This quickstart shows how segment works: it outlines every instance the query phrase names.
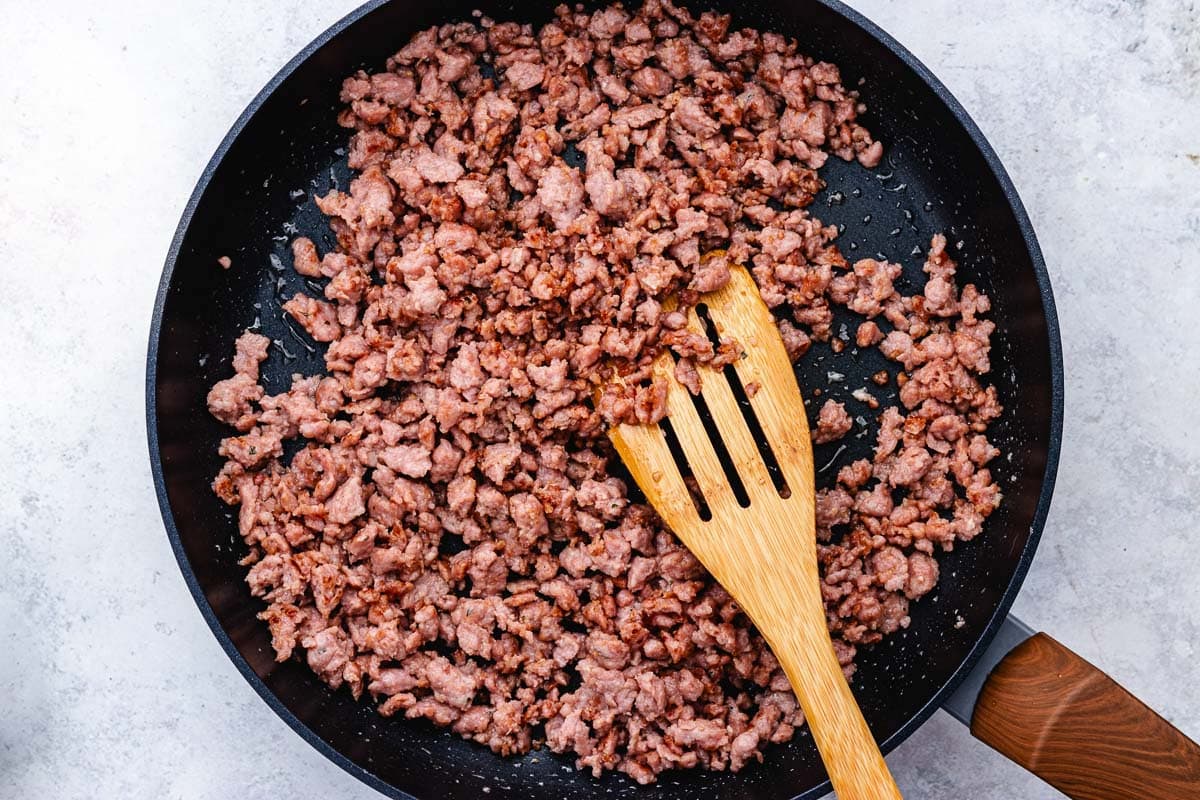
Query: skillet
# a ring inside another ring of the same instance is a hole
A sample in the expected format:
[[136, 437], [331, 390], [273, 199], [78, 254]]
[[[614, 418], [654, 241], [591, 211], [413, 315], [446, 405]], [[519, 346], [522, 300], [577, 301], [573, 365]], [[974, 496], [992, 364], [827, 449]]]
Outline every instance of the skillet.
[[[994, 470], [1006, 496], [980, 537], [941, 557], [942, 579], [934, 593], [913, 605], [911, 628], [860, 654], [853, 690], [885, 754], [900, 743], [943, 703], [980, 737], [1075, 797], [1190, 796], [1200, 782], [1200, 749], [1066, 648], [1006, 617], [1035, 551], [1050, 503], [1060, 447], [1063, 406], [1062, 354], [1050, 283], [1032, 227], [1010, 179], [974, 122], [931, 72], [881, 29], [835, 0], [706, 0], [691, 5], [733, 13], [733, 28], [749, 26], [798, 38], [801, 51], [839, 65], [846, 86], [857, 86], [869, 110], [863, 122], [886, 147], [885, 161], [873, 171], [832, 158], [820, 173], [828, 185], [811, 208], [823, 222], [845, 226], [839, 243], [848, 258], [881, 257], [904, 264], [907, 286], [920, 285], [922, 252], [934, 232], [946, 232], [963, 281], [975, 283], [993, 299], [992, 379], [1007, 410], [988, 433], [1007, 457]], [[647, 788], [617, 774], [598, 780], [574, 769], [571, 760], [542, 750], [511, 760], [428, 725], [378, 717], [371, 705], [327, 688], [298, 660], [278, 664], [237, 560], [245, 555], [234, 515], [208, 488], [221, 463], [215, 445], [227, 432], [205, 409], [207, 388], [229, 374], [233, 340], [249, 325], [282, 342], [262, 368], [268, 392], [286, 390], [293, 372], [320, 373], [322, 352], [283, 320], [279, 304], [306, 285], [290, 268], [289, 241], [299, 234], [310, 236], [324, 253], [335, 241], [310, 198], [350, 182], [344, 147], [349, 134], [336, 124], [341, 79], [359, 69], [375, 70], [417, 30], [466, 17], [477, 7], [492, 18], [540, 24], [551, 17], [555, 0], [373, 0], [334, 25], [287, 64], [245, 109], [212, 158], [191, 196], [170, 247], [153, 313], [146, 376], [147, 420], [153, 476], [167, 532], [192, 595], [221, 645], [253, 688], [298, 733], [332, 761], [391, 798], [472, 798], [490, 795], [538, 798], [817, 798], [830, 788], [815, 748], [804, 732], [736, 775], [695, 771], [667, 773]], [[827, 383], [829, 346], [817, 344], [798, 370], [801, 388], [839, 392]], [[886, 365], [876, 353], [836, 361], [847, 393]], [[1115, 751], [1099, 753], [1065, 735], [1064, 719], [1083, 731], [1109, 730]], [[843, 463], [868, 453], [873, 436], [849, 442]], [[1096, 708], [1082, 708], [1080, 686], [1101, 690]], [[816, 465], [831, 461], [839, 444], [816, 447]], [[234, 262], [227, 272], [215, 266], [222, 255]]]

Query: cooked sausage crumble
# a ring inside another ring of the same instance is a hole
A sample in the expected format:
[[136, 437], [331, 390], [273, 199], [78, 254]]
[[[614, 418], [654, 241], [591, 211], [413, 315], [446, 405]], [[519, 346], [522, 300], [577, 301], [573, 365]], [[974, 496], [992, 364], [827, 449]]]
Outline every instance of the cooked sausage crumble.
[[[270, 341], [252, 331], [237, 340], [232, 375], [207, 397], [211, 413], [238, 431], [219, 445], [226, 462], [213, 485], [217, 495], [238, 508], [251, 592], [262, 600], [279, 661], [300, 656], [330, 686], [373, 697], [383, 715], [428, 719], [507, 756], [540, 746], [576, 756], [580, 768], [621, 770], [644, 784], [670, 768], [739, 769], [804, 722], [780, 665], [730, 597], [618, 477], [604, 430], [615, 421], [655, 422], [665, 414], [663, 387], [648, 380], [648, 363], [666, 347], [678, 358], [678, 380], [697, 389], [697, 364], [724, 365], [741, 353], [736, 341], [714, 343], [686, 329], [681, 309], [729, 281], [729, 264], [749, 265], [793, 360], [803, 359], [813, 340], [829, 341], [834, 306], [862, 316], [854, 343], [877, 348], [898, 364], [899, 403], [881, 410], [875, 458], [844, 464], [817, 498], [819, 553], [829, 625], [840, 662], [850, 675], [856, 650], [909, 625], [908, 605], [932, 590], [939, 576], [935, 552], [976, 536], [1001, 497], [986, 464], [997, 455], [985, 432], [1001, 410], [994, 388], [980, 382], [989, 369], [989, 299], [970, 284], [960, 288], [942, 236], [931, 241], [922, 294], [897, 292], [900, 265], [868, 259], [850, 264], [835, 245], [836, 233], [805, 210], [823, 185], [817, 171], [830, 156], [876, 166], [884, 150], [857, 121], [864, 109], [833, 64], [814, 62], [782, 35], [731, 29], [731, 17], [649, 0], [634, 14], [616, 5], [591, 14], [563, 6], [541, 29], [483, 18], [419, 32], [375, 74], [357, 73], [342, 85], [352, 185], [316, 199], [337, 237], [337, 249], [322, 254], [306, 237], [292, 242], [294, 270], [323, 284], [323, 296], [295, 295], [284, 309], [317, 342], [328, 343], [325, 375], [297, 376], [288, 392], [269, 396], [258, 380]], [[840, 401], [814, 401], [814, 442], [836, 442], [854, 426]], [[629, 391], [594, 392], [614, 369], [631, 378]], [[301, 445], [290, 461], [282, 456], [288, 439]]]

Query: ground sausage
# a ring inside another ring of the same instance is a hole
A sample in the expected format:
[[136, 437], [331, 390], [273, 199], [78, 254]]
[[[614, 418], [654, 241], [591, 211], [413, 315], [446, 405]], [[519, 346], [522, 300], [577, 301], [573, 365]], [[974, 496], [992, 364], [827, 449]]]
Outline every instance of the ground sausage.
[[[542, 29], [484, 19], [419, 32], [376, 73], [357, 72], [341, 86], [351, 183], [314, 199], [330, 228], [292, 241], [292, 266], [307, 288], [282, 305], [294, 334], [327, 344], [324, 376], [300, 376], [269, 394], [258, 373], [292, 374], [283, 354], [255, 331], [237, 340], [233, 367], [207, 396], [210, 412], [234, 429], [218, 448], [225, 461], [212, 488], [237, 510], [251, 592], [268, 604], [263, 613], [278, 659], [299, 658], [332, 687], [370, 695], [384, 715], [428, 720], [504, 754], [524, 753], [541, 742], [595, 773], [619, 769], [643, 784], [673, 768], [739, 769], [791, 737], [804, 718], [776, 659], [737, 605], [617, 474], [606, 427], [616, 422], [653, 423], [667, 414], [667, 386], [647, 368], [664, 349], [675, 352], [679, 380], [699, 391], [699, 367], [731, 365], [744, 347], [687, 330], [687, 305], [727, 284], [732, 264], [749, 267], [794, 362], [825, 343], [841, 356], [851, 337], [834, 314], [858, 324], [854, 343], [896, 361], [899, 401], [860, 423], [877, 431], [874, 458], [844, 459], [820, 474], [816, 507], [822, 589], [835, 651], [848, 676], [857, 651], [910, 624], [908, 612], [938, 581], [936, 552], [976, 536], [1001, 499], [986, 428], [1002, 412], [997, 390], [985, 384], [991, 333], [987, 295], [958, 282], [942, 236], [930, 243], [923, 294], [902, 294], [901, 265], [867, 258], [851, 264], [837, 247], [837, 232], [806, 209], [824, 184], [816, 171], [830, 156], [875, 167], [884, 149], [857, 120], [863, 106], [834, 66], [807, 58], [785, 37], [731, 28], [731, 17], [651, 0], [634, 13], [617, 5], [591, 13], [563, 5]], [[814, 442], [847, 442], [854, 422], [850, 397], [811, 402]], [[607, 380], [615, 370], [628, 380], [619, 391]]]

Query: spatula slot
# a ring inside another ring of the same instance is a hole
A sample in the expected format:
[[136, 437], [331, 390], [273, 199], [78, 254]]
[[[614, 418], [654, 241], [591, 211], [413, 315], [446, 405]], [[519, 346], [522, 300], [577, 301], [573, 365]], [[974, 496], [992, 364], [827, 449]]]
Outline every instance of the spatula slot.
[[730, 385], [745, 420], [777, 492], [781, 498], [791, 497], [791, 490], [781, 469], [769, 442], [754, 410], [739, 376], [733, 366], [727, 366], [724, 370], [724, 374]]
[[[702, 395], [692, 395], [691, 399], [694, 405], [722, 468], [728, 480], [734, 496], [739, 506], [747, 509], [750, 505], [750, 498], [714, 419], [705, 400]], [[716, 375], [705, 375], [705, 378], [710, 379]]]
[[[738, 406], [779, 496], [786, 499], [791, 496], [791, 490], [781, 469], [778, 461], [734, 365], [729, 365], [724, 368], [723, 373], [737, 401]], [[720, 343], [720, 336], [715, 323], [711, 318], [707, 305], [702, 303], [696, 306], [697, 315], [703, 322], [705, 334], [716, 348]]]
[[678, 469], [692, 501], [701, 520], [708, 521], [712, 519], [712, 513], [696, 479], [675, 431], [668, 417], [660, 420], [658, 424], [663, 433], [664, 438], [673, 460]]

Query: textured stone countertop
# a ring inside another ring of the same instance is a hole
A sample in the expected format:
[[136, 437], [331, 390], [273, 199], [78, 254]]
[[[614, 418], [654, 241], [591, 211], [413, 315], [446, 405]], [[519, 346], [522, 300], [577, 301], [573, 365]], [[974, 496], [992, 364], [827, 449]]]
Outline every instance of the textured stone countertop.
[[[0, 43], [0, 270], [8, 303], [0, 316], [8, 388], [0, 396], [0, 648], [0, 798], [377, 798], [375, 793], [314, 752], [258, 699], [220, 649], [188, 595], [164, 535], [150, 479], [143, 422], [143, 371], [150, 310], [165, 251], [185, 201], [209, 156], [245, 104], [289, 57], [357, 3], [353, 0], [115, 2], [8, 3]], [[932, 68], [978, 121], [1012, 175], [1038, 231], [1056, 291], [1067, 369], [1065, 436], [1057, 492], [1040, 549], [1015, 611], [1102, 667], [1188, 734], [1200, 738], [1200, 545], [1200, 436], [1196, 432], [1200, 363], [1200, 9], [1186, 0], [1011, 0], [977, 4], [949, 0], [851, 0]], [[888, 758], [909, 798], [1042, 799], [1060, 796], [977, 743], [941, 711]]]

